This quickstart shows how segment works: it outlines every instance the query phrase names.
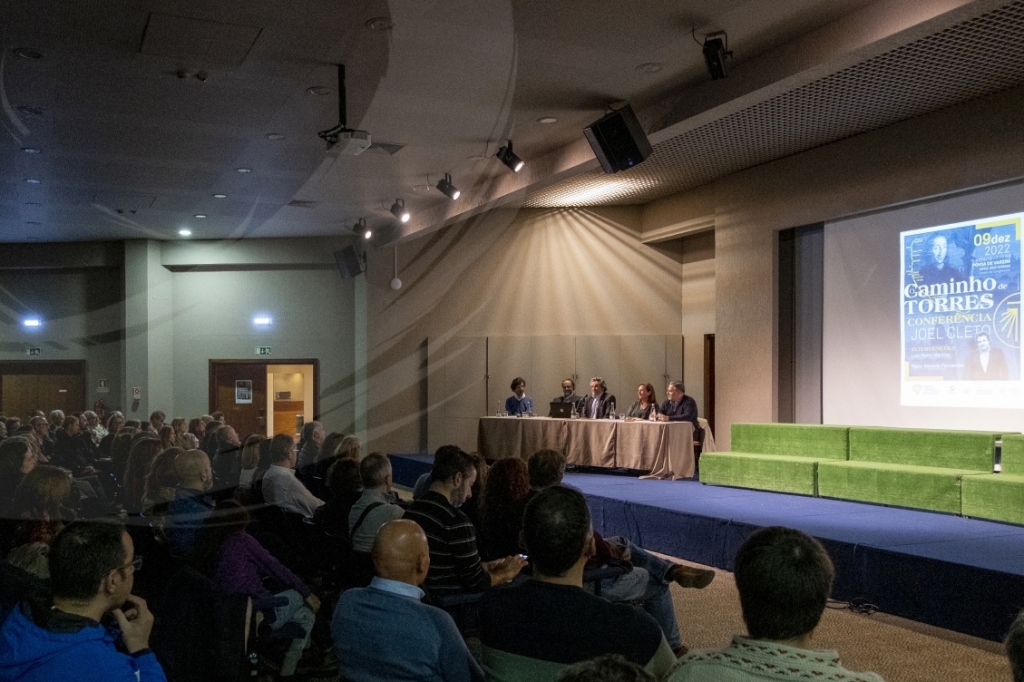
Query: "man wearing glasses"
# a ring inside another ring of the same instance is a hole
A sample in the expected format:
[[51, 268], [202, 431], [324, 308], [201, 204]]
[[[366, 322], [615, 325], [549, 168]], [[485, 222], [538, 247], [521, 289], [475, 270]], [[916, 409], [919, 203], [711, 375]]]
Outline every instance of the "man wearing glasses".
[[56, 537], [49, 553], [52, 602], [27, 601], [1, 614], [4, 618], [0, 631], [0, 680], [16, 679], [20, 682], [37, 682], [74, 679], [83, 682], [166, 682], [165, 674], [148, 644], [154, 620], [144, 600], [131, 594], [135, 571], [141, 567], [142, 557], [135, 555], [132, 540], [122, 525], [110, 522], [80, 521], [66, 526]]
[[277, 434], [271, 441], [271, 464], [263, 479], [262, 490], [265, 501], [287, 511], [311, 518], [318, 507], [322, 506], [324, 502], [311, 493], [300, 480], [296, 479], [295, 470], [297, 458], [297, 449], [293, 439], [287, 434]]

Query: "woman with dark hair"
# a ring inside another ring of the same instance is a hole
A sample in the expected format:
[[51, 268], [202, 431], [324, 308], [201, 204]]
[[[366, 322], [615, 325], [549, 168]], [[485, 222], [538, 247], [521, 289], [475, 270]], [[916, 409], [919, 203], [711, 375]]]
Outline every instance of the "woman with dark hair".
[[480, 557], [485, 561], [507, 557], [520, 553], [519, 539], [524, 511], [531, 490], [527, 462], [518, 458], [500, 459], [489, 468], [480, 510]]
[[184, 450], [177, 447], [171, 447], [163, 450], [153, 459], [146, 476], [142, 503], [143, 513], [147, 515], [160, 515], [166, 512], [167, 507], [175, 498], [178, 481], [174, 466], [177, 456]]
[[43, 542], [49, 545], [65, 524], [76, 517], [74, 510], [78, 500], [78, 490], [74, 485], [70, 472], [60, 467], [40, 465], [28, 473], [17, 487], [13, 500], [12, 515], [21, 520], [14, 534], [14, 547], [35, 542]]
[[216, 433], [224, 425], [215, 421], [213, 421], [206, 425], [205, 437], [201, 444], [200, 448], [211, 458], [211, 463], [217, 451], [218, 445]]
[[475, 527], [480, 528], [480, 520], [479, 511], [482, 495], [489, 473], [489, 468], [484, 458], [476, 452], [468, 454], [477, 472], [476, 480], [471, 489], [472, 494], [470, 499], [464, 502], [460, 509], [473, 523]]
[[143, 496], [145, 492], [146, 478], [154, 459], [163, 449], [159, 440], [152, 437], [144, 437], [135, 442], [130, 451], [123, 483], [123, 505], [126, 511], [131, 514], [140, 514], [143, 510]]
[[333, 538], [348, 538], [348, 519], [350, 511], [362, 494], [362, 484], [359, 469], [359, 463], [352, 459], [344, 458], [334, 462], [327, 471], [326, 486], [330, 493], [330, 497], [325, 504], [317, 508], [314, 513], [313, 521], [324, 533]]
[[180, 436], [188, 432], [186, 419], [182, 418], [173, 418], [170, 424], [176, 439]]
[[176, 436], [173, 427], [169, 425], [166, 425], [161, 427], [158, 433], [158, 437], [160, 441], [162, 449], [168, 449], [176, 446]]
[[188, 428], [188, 432], [194, 435], [200, 444], [204, 442], [205, 434], [206, 424], [202, 418], [193, 418], [189, 421]]
[[[346, 436], [342, 434], [333, 433], [324, 440], [317, 458], [314, 469], [314, 479], [317, 489], [312, 492], [325, 501], [330, 498], [331, 493], [330, 488], [325, 484], [329, 469], [334, 463], [342, 459], [350, 459], [358, 463], [360, 459], [361, 445], [360, 440], [354, 436]], [[330, 436], [338, 436], [333, 442], [329, 442]]]
[[[251, 519], [244, 506], [233, 500], [222, 500], [203, 524], [193, 561], [197, 569], [212, 579], [219, 590], [226, 594], [237, 594], [251, 597], [254, 601], [274, 597], [284, 597], [288, 603], [273, 610], [273, 619], [269, 624], [272, 630], [277, 630], [288, 623], [296, 623], [304, 632], [304, 638], [293, 639], [283, 659], [279, 677], [286, 680], [293, 677], [299, 660], [308, 644], [316, 613], [320, 606], [319, 600], [301, 580], [272, 555], [246, 530]], [[265, 585], [265, 581], [280, 589], [275, 595]]]
[[632, 419], [647, 420], [652, 418], [652, 413], [655, 417], [659, 411], [656, 395], [652, 384], [647, 383], [645, 384], [640, 384], [637, 391], [638, 399], [632, 405], [626, 415], [626, 419]]
[[256, 471], [260, 461], [260, 447], [265, 438], [259, 434], [250, 434], [243, 442], [241, 453], [240, 473], [238, 491], [247, 491], [251, 488], [253, 477]]
[[0, 517], [7, 517], [11, 512], [15, 490], [27, 474], [31, 472], [37, 465], [37, 459], [26, 440], [18, 438], [10, 438], [0, 441]]
[[123, 481], [128, 458], [136, 429], [132, 427], [124, 426], [118, 431], [110, 445], [110, 450], [111, 468], [118, 481]]

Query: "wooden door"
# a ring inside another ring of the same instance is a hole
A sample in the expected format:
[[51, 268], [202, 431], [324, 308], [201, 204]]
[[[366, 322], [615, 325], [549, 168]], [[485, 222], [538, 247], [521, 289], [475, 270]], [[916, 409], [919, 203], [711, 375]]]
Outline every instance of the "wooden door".
[[10, 417], [20, 417], [24, 422], [31, 411], [39, 409], [47, 413], [57, 408], [68, 414], [86, 410], [85, 383], [86, 370], [85, 361], [62, 361], [56, 362], [34, 361], [9, 361], [0, 363], [0, 413]]
[[254, 433], [266, 435], [267, 384], [267, 362], [210, 360], [209, 377], [209, 388], [210, 412], [220, 411], [224, 413], [226, 424], [234, 427], [240, 439]]
[[706, 334], [704, 337], [704, 388], [705, 404], [703, 413], [708, 421], [712, 430], [712, 434], [716, 433], [715, 428], [715, 334]]

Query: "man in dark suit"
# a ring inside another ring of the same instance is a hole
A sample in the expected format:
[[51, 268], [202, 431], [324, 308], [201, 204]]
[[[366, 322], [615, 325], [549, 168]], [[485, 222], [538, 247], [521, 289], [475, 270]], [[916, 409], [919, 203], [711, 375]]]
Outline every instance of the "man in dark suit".
[[990, 340], [987, 333], [981, 332], [975, 338], [977, 349], [970, 354], [965, 364], [966, 378], [970, 380], [1007, 380], [1009, 373], [1007, 362], [1001, 349], [991, 347]]
[[603, 378], [599, 377], [595, 377], [590, 380], [591, 395], [583, 399], [580, 414], [582, 418], [599, 419], [607, 418], [609, 414], [614, 411], [616, 403], [615, 397], [607, 392], [606, 384]]
[[697, 419], [698, 415], [697, 405], [694, 399], [686, 395], [684, 384], [680, 381], [673, 381], [668, 385], [667, 390], [668, 399], [662, 405], [661, 410], [657, 417], [658, 421], [688, 421], [692, 423], [694, 430], [694, 440], [699, 442], [703, 441], [703, 431], [699, 426]]
[[563, 395], [554, 398], [551, 402], [556, 403], [572, 403], [574, 411], [578, 411], [580, 401], [582, 401], [584, 397], [575, 394], [575, 384], [572, 378], [565, 378], [562, 382]]

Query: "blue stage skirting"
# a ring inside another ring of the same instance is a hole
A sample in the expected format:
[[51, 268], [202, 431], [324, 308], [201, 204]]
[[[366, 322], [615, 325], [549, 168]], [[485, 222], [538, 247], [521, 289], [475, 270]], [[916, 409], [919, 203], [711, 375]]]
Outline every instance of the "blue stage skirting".
[[[835, 564], [837, 574], [833, 597], [842, 601], [863, 600], [890, 614], [992, 640], [1001, 640], [1024, 603], [1024, 527], [927, 512], [826, 499], [703, 485], [695, 481], [661, 481], [595, 474], [569, 474], [564, 481], [586, 494], [596, 530], [606, 536], [623, 535], [648, 549], [731, 571], [737, 549], [750, 534], [762, 527], [778, 525], [799, 529], [823, 541]], [[391, 455], [396, 483], [411, 487], [420, 474], [429, 471], [433, 457], [421, 455]]]

